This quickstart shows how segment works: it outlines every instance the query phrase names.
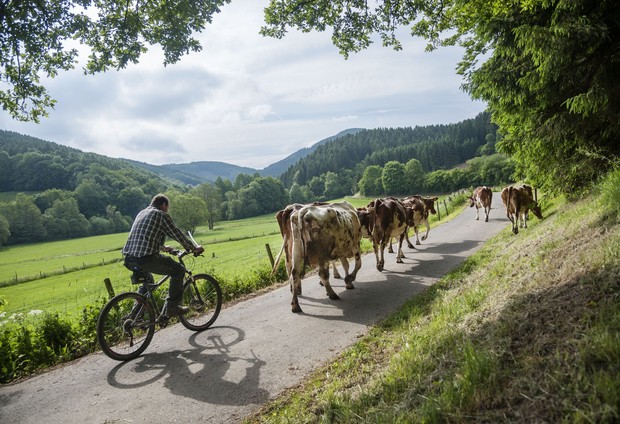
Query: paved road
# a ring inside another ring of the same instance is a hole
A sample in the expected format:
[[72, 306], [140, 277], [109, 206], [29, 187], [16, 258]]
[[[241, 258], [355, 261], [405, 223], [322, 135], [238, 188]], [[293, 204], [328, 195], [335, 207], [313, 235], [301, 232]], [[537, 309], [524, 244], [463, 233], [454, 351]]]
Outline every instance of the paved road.
[[0, 387], [0, 423], [92, 423], [226, 423], [237, 422], [286, 389], [300, 382], [315, 368], [329, 361], [377, 322], [403, 304], [406, 299], [428, 287], [481, 247], [484, 241], [504, 228], [508, 223], [497, 192], [489, 223], [475, 220], [475, 210], [468, 208], [456, 218], [431, 230], [429, 239], [415, 250], [405, 249], [404, 264], [396, 264], [394, 254], [386, 255], [385, 271], [376, 271], [374, 255], [366, 255], [353, 290], [345, 290], [343, 280], [334, 280], [332, 286], [342, 299], [336, 302], [328, 299], [316, 276], [307, 277], [303, 282], [304, 296], [299, 300], [304, 314], [293, 314], [290, 310], [290, 291], [286, 286], [224, 309], [213, 328], [196, 334], [177, 324], [156, 333], [152, 343], [142, 356], [127, 363], [116, 362], [98, 352], [67, 365], [21, 382]]

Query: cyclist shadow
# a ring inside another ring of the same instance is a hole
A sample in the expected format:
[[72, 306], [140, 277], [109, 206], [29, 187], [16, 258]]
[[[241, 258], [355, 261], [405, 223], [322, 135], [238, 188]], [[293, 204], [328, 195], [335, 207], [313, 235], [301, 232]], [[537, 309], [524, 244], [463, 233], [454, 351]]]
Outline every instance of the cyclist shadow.
[[[114, 387], [127, 389], [141, 387], [152, 384], [161, 379], [165, 379], [163, 384], [173, 395], [186, 397], [202, 402], [213, 404], [239, 406], [251, 404], [261, 404], [269, 399], [269, 391], [260, 388], [260, 369], [267, 363], [252, 353], [252, 357], [238, 357], [230, 354], [230, 347], [245, 338], [242, 330], [235, 327], [211, 327], [208, 332], [214, 334], [196, 333], [189, 338], [192, 349], [170, 351], [165, 353], [152, 353], [143, 355], [135, 361], [121, 364], [114, 368], [108, 375], [108, 383]], [[230, 331], [238, 333], [237, 339], [228, 342]], [[131, 381], [127, 385], [122, 380]]]

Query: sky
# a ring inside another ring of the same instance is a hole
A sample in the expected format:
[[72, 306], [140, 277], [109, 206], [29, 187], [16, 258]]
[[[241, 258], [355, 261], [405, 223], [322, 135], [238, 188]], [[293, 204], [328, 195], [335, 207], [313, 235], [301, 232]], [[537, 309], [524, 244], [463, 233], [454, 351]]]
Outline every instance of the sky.
[[486, 108], [482, 102], [472, 100], [460, 88], [464, 80], [455, 71], [463, 52], [459, 47], [443, 48], [430, 53], [424, 51], [425, 41], [411, 37], [405, 27], [402, 31], [403, 50], [395, 51], [377, 42], [367, 49], [344, 58], [331, 42], [331, 31], [306, 33], [291, 31], [282, 39], [265, 38], [258, 33], [263, 21], [263, 8], [268, 4], [267, 0], [231, 0], [198, 37], [204, 50], [183, 57], [174, 65], [163, 66], [163, 55], [156, 45], [138, 63], [120, 71], [110, 71], [94, 76], [84, 75], [81, 65], [44, 83], [57, 104], [39, 124], [19, 122], [0, 110], [0, 128], [110, 157], [131, 159], [156, 165], [202, 161], [217, 161], [260, 170], [305, 147], [309, 147], [348, 128], [393, 128], [455, 123], [474, 117]]

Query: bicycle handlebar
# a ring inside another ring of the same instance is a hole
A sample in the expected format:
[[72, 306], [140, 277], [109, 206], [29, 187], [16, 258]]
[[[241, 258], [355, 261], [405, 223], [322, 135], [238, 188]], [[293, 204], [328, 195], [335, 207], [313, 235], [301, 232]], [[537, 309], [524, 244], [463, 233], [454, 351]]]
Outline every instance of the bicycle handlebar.
[[169, 253], [171, 255], [178, 256], [176, 257], [182, 258], [191, 253], [193, 253], [195, 257], [199, 256], [203, 256], [202, 253], [197, 254], [193, 252], [188, 250], [173, 249], [168, 251], [165, 253]]

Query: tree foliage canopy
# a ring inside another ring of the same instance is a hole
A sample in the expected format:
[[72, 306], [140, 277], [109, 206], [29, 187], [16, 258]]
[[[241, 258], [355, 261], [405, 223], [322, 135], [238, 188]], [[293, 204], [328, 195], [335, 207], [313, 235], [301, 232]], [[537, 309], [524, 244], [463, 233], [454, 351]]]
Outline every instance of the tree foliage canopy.
[[0, 99], [0, 105], [16, 119], [38, 122], [55, 103], [41, 82], [41, 76], [54, 77], [60, 72], [74, 68], [78, 57], [77, 42], [89, 48], [90, 52], [84, 70], [88, 75], [112, 69], [122, 69], [131, 63], [137, 63], [141, 55], [147, 51], [147, 46], [156, 44], [162, 47], [164, 55], [164, 65], [176, 63], [184, 54], [201, 50], [201, 45], [193, 34], [202, 30], [229, 0], [129, 0], [121, 2], [114, 0], [96, 0], [20, 1], [0, 0]]

